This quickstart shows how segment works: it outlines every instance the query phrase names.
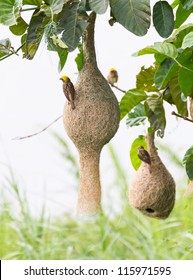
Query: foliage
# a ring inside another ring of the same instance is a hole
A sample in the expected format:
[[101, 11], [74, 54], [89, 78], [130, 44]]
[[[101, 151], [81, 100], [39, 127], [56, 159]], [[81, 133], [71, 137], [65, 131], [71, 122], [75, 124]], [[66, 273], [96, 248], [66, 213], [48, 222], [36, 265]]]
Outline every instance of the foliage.
[[[13, 195], [15, 199], [11, 203], [5, 200], [1, 203], [0, 212], [0, 259], [32, 260], [49, 259], [61, 260], [68, 259], [119, 259], [124, 260], [128, 259], [141, 260], [166, 259], [187, 260], [191, 260], [193, 255], [193, 242], [192, 213], [193, 209], [192, 198], [185, 198], [180, 192], [173, 212], [167, 220], [156, 220], [145, 216], [128, 206], [127, 201], [126, 189], [128, 184], [126, 179], [127, 175], [123, 170], [121, 163], [118, 159], [114, 149], [110, 145], [109, 150], [113, 164], [117, 182], [120, 187], [121, 197], [121, 209], [120, 213], [109, 216], [107, 207], [103, 204], [103, 211], [98, 217], [87, 220], [79, 220], [67, 214], [57, 217], [51, 218], [47, 216], [46, 209], [44, 206], [39, 217], [35, 217], [31, 214], [29, 205], [25, 195], [21, 192], [20, 187], [14, 178], [13, 173], [7, 181], [6, 187]], [[66, 162], [69, 157], [69, 151], [65, 143], [62, 142], [60, 146], [64, 148], [64, 156]], [[71, 153], [70, 161], [75, 171], [77, 166], [75, 159]], [[114, 210], [114, 206], [110, 200], [111, 204], [109, 211], [112, 214]], [[58, 141], [62, 140], [58, 135]], [[15, 203], [19, 206], [15, 208]], [[75, 177], [77, 175], [72, 171]]]

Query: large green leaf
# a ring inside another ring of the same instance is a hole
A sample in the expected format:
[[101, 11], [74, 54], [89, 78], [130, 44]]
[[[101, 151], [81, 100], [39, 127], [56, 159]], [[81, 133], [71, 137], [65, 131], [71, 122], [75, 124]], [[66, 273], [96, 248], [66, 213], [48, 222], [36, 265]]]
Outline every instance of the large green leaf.
[[142, 91], [151, 92], [156, 91], [156, 88], [154, 82], [154, 77], [156, 69], [155, 67], [151, 66], [147, 68], [146, 68], [143, 66], [142, 65], [140, 72], [137, 74], [136, 79], [136, 85], [137, 89], [141, 90]]
[[143, 124], [147, 117], [147, 116], [144, 109], [144, 105], [141, 103], [140, 103], [136, 105], [133, 111], [129, 112], [127, 117], [126, 124], [129, 127], [137, 126]]
[[157, 95], [153, 95], [149, 97], [146, 100], [144, 104], [145, 108], [148, 118], [150, 125], [156, 130], [154, 131], [158, 131], [158, 135], [161, 137], [163, 137], [166, 124], [165, 112], [164, 110], [162, 97]]
[[182, 49], [184, 49], [189, 48], [193, 46], [193, 31], [189, 33], [184, 37], [182, 44]]
[[184, 8], [185, 9], [189, 10], [193, 8], [193, 1], [191, 0], [180, 0], [180, 1], [182, 4]]
[[172, 8], [167, 1], [159, 1], [154, 5], [153, 10], [153, 23], [157, 32], [158, 32], [161, 37], [166, 38], [170, 36], [173, 31], [174, 27], [174, 19], [173, 10]]
[[[172, 59], [168, 58], [163, 61], [158, 68], [155, 74], [155, 84], [158, 89], [162, 89], [166, 87], [169, 82], [179, 70], [179, 65], [175, 60], [175, 63]], [[186, 49], [178, 56], [177, 60], [180, 64], [184, 65], [184, 63], [190, 59], [192, 55], [192, 51], [190, 49]]]
[[182, 5], [180, 3], [177, 9], [176, 14], [175, 25], [174, 23], [175, 28], [179, 28], [187, 19], [189, 17], [193, 10], [188, 10], [184, 9]]
[[64, 3], [64, 1], [58, 0], [50, 0], [49, 3], [48, 7], [47, 5], [45, 11], [47, 16], [52, 18], [53, 20], [54, 15], [55, 15], [59, 14], [62, 10]]
[[138, 148], [139, 146], [143, 146], [145, 150], [146, 148], [147, 150], [147, 145], [146, 143], [145, 136], [141, 135], [139, 135], [133, 142], [131, 146], [130, 152], [130, 156], [131, 162], [135, 170], [138, 170], [139, 166], [140, 168], [141, 162], [141, 161], [138, 156]]
[[193, 24], [189, 24], [184, 26], [183, 26], [178, 29], [175, 33], [175, 36], [173, 42], [175, 44], [176, 48], [181, 48], [182, 43], [186, 35], [193, 31]]
[[191, 146], [186, 152], [183, 159], [183, 164], [185, 164], [186, 171], [188, 176], [190, 180], [193, 180], [193, 146]]
[[139, 1], [133, 0], [110, 0], [110, 4], [112, 12], [117, 22], [118, 22], [122, 25], [128, 30], [136, 35], [141, 36], [145, 35], [147, 32], [150, 26], [150, 13], [151, 15], [150, 6], [150, 1], [148, 0], [137, 0]]
[[27, 29], [28, 25], [20, 15], [17, 19], [16, 24], [9, 27], [10, 30], [14, 35], [19, 36], [20, 36], [25, 33], [26, 29]]
[[58, 72], [61, 72], [66, 62], [68, 55], [68, 50], [66, 49], [62, 50], [59, 50], [58, 53], [59, 59]]
[[148, 47], [146, 47], [140, 50], [136, 53], [133, 54], [133, 56], [139, 56], [149, 54], [160, 54], [166, 56], [164, 57], [169, 57], [173, 59], [174, 59], [178, 56], [178, 52], [176, 48], [173, 44], [164, 42], [163, 43], [157, 42], [153, 45]]
[[78, 45], [83, 32], [84, 32], [86, 28], [88, 23], [83, 19], [79, 16], [79, 11], [80, 3], [76, 2], [74, 2], [74, 3], [66, 5], [64, 5], [63, 10], [59, 13], [57, 21], [58, 23], [58, 33], [62, 32], [62, 36], [61, 38], [68, 47], [69, 51], [73, 51]]
[[109, 0], [89, 0], [89, 5], [92, 11], [96, 12], [97, 14], [101, 14], [105, 13], [108, 7], [108, 4]]
[[0, 24], [3, 24], [9, 26], [16, 24], [16, 20], [19, 15], [20, 9], [22, 5], [22, 0], [0, 0]]
[[175, 104], [179, 114], [183, 115], [184, 116], [188, 116], [187, 103], [187, 102], [182, 100], [182, 93], [178, 80], [178, 74], [171, 79], [171, 80], [169, 84], [169, 90], [172, 97], [173, 103], [174, 104]]
[[185, 66], [190, 70], [188, 70], [184, 68], [180, 68], [179, 73], [179, 82], [181, 89], [183, 93], [186, 97], [192, 95], [193, 85], [193, 57], [191, 57], [190, 60], [186, 61]]
[[127, 92], [122, 98], [120, 103], [120, 107], [121, 119], [133, 109], [136, 105], [142, 101], [144, 101], [147, 97], [146, 93], [137, 89], [132, 89], [128, 91]]
[[41, 6], [42, 0], [23, 0], [23, 5], [31, 5], [38, 6], [39, 8], [40, 4]]
[[48, 19], [43, 11], [41, 13], [39, 9], [37, 9], [33, 14], [29, 24], [29, 26], [26, 41], [26, 57], [29, 59], [33, 59], [37, 51], [43, 35], [44, 33], [44, 27], [45, 27], [48, 20]]

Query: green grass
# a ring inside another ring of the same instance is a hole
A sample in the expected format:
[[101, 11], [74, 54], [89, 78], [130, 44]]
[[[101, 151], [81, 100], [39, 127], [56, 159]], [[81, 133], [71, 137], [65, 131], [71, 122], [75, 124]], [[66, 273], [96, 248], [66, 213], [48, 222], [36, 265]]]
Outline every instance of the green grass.
[[[19, 211], [15, 211], [9, 202], [4, 201], [0, 208], [0, 259], [53, 259], [57, 260], [68, 259], [134, 259], [138, 260], [169, 259], [179, 259], [188, 260], [193, 259], [193, 197], [186, 198], [178, 191], [178, 198], [172, 213], [167, 220], [160, 220], [152, 219], [143, 215], [138, 211], [130, 207], [125, 196], [127, 185], [127, 180], [117, 156], [112, 147], [108, 147], [110, 152], [114, 168], [116, 172], [117, 183], [121, 193], [120, 197], [122, 210], [120, 214], [109, 218], [106, 209], [97, 217], [83, 220], [66, 215], [55, 218], [47, 218], [44, 208], [42, 210], [41, 216], [37, 218], [31, 215], [26, 197], [21, 191], [12, 173], [7, 181], [7, 185], [14, 194]], [[78, 173], [75, 167], [73, 171], [74, 176]], [[75, 162], [71, 158], [71, 163]]]

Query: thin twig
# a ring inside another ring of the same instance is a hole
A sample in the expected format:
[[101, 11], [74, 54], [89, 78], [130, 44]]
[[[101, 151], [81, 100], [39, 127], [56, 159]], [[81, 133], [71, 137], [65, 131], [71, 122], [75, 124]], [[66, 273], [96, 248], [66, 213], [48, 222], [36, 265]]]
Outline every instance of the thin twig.
[[172, 112], [171, 114], [181, 118], [187, 121], [192, 122], [193, 122], [193, 120], [192, 120], [185, 116], [183, 116], [173, 111]]
[[123, 93], [126, 93], [126, 91], [121, 89], [115, 85], [110, 83], [109, 82], [110, 85]]
[[37, 132], [29, 135], [20, 137], [15, 137], [11, 139], [13, 140], [21, 140], [32, 137], [38, 135], [46, 130], [61, 118], [64, 116], [62, 115], [58, 117], [48, 125], [44, 128]]
[[16, 51], [12, 51], [11, 53], [7, 55], [2, 57], [0, 60], [1, 61], [2, 61], [7, 58], [15, 54], [15, 55], [19, 55], [16, 53], [18, 53], [20, 49], [24, 46], [25, 43], [21, 45]]

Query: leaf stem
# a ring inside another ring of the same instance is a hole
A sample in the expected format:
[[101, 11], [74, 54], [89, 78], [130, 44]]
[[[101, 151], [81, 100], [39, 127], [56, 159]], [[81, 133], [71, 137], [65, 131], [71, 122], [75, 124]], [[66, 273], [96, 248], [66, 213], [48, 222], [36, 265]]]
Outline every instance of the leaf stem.
[[36, 10], [37, 8], [38, 7], [34, 7], [32, 8], [20, 9], [20, 12], [31, 11], [32, 10]]
[[189, 68], [188, 68], [177, 61], [177, 59], [174, 59], [174, 60], [178, 65], [180, 68], [183, 68], [193, 73], [193, 70]]
[[193, 123], [193, 120], [192, 120], [185, 116], [183, 116], [173, 111], [172, 112], [171, 114], [181, 118], [185, 120]]
[[18, 53], [20, 49], [24, 46], [25, 43], [23, 44], [15, 51], [13, 50], [15, 49], [11, 50], [11, 53], [7, 55], [2, 57], [1, 59], [0, 57], [0, 61], [2, 61], [7, 58], [15, 54], [15, 55], [19, 55], [16, 53]]

